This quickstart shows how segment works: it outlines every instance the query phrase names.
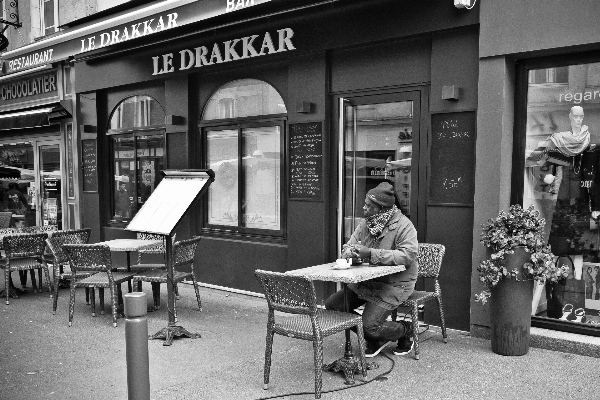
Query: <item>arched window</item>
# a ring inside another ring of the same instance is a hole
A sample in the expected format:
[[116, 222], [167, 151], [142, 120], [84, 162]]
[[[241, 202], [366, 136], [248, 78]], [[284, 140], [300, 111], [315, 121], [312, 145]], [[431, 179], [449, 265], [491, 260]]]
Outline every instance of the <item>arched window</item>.
[[127, 129], [142, 128], [152, 126], [165, 125], [165, 114], [163, 109], [159, 102], [150, 96], [141, 95], [127, 98], [119, 103], [111, 113], [109, 129], [112, 130]]
[[112, 174], [113, 178], [112, 217], [111, 226], [125, 226], [142, 206], [154, 190], [160, 179], [159, 171], [165, 168], [165, 139], [164, 135], [165, 115], [163, 108], [157, 100], [149, 96], [143, 95], [137, 95], [126, 98], [122, 101], [112, 110], [107, 133], [110, 138]]
[[202, 118], [204, 120], [209, 120], [235, 118], [240, 118], [254, 116], [278, 114], [283, 114], [287, 112], [284, 102], [278, 92], [269, 84], [263, 81], [252, 79], [244, 79], [230, 82], [218, 89], [211, 97], [207, 103]]
[[216, 181], [209, 189], [206, 228], [244, 233], [282, 236], [284, 227], [282, 216], [283, 149], [284, 143], [283, 138], [286, 109], [285, 103], [275, 88], [266, 82], [251, 79], [233, 81], [219, 88], [211, 97], [204, 108], [200, 124], [205, 144], [204, 149], [206, 167], [214, 170], [216, 174]]

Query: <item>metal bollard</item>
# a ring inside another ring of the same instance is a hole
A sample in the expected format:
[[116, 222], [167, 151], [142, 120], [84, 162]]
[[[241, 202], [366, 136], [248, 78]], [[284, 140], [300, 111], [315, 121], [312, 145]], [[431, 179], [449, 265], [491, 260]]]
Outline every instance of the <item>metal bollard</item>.
[[125, 329], [128, 397], [129, 400], [150, 400], [150, 395], [149, 368], [148, 345], [148, 333], [146, 295], [144, 292], [132, 292], [124, 295]]

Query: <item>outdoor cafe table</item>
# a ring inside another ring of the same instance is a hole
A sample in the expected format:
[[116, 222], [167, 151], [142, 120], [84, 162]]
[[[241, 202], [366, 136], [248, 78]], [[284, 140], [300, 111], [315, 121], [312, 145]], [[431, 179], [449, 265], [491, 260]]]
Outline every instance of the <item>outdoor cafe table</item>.
[[[152, 247], [162, 244], [161, 240], [132, 239], [131, 239], [115, 239], [96, 243], [101, 245], [105, 245], [109, 247], [111, 252], [126, 252], [126, 257], [127, 269], [128, 273], [131, 269], [130, 258], [130, 253], [133, 251], [138, 251], [145, 248]], [[128, 289], [130, 293], [132, 290], [131, 281], [128, 281]]]
[[[406, 270], [404, 265], [375, 266], [364, 263], [359, 266], [354, 266], [344, 269], [336, 269], [338, 265], [334, 262], [295, 270], [287, 271], [286, 274], [297, 276], [304, 276], [311, 280], [316, 280], [334, 282], [339, 282], [343, 284], [345, 309], [349, 313], [347, 295], [349, 283], [357, 283], [371, 279], [399, 272]], [[346, 338], [344, 357], [337, 360], [330, 364], [323, 367], [323, 370], [336, 372], [343, 371], [346, 378], [346, 384], [354, 384], [354, 373], [360, 371], [360, 361], [353, 356], [349, 328], [345, 333], [345, 340]]]

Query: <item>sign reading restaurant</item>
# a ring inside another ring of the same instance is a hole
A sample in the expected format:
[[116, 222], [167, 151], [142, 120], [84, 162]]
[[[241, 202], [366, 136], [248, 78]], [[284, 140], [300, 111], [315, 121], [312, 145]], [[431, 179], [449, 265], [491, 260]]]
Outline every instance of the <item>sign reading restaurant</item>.
[[[107, 47], [115, 44], [150, 35], [166, 30], [209, 19], [214, 17], [275, 0], [202, 0], [180, 6], [152, 15], [108, 28], [100, 29], [96, 32], [83, 29], [76, 29], [40, 42], [7, 52], [3, 55], [3, 61], [7, 72], [12, 73], [66, 59], [72, 56]], [[85, 34], [78, 31], [90, 33]]]

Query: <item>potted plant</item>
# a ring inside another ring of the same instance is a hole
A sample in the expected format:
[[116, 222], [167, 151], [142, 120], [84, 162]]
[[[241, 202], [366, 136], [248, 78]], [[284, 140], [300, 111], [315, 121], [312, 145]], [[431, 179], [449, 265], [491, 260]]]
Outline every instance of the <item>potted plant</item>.
[[565, 278], [569, 273], [565, 266], [556, 266], [556, 257], [542, 239], [546, 222], [532, 206], [524, 210], [520, 205], [512, 205], [508, 212], [501, 211], [497, 217], [482, 225], [481, 243], [489, 249], [490, 254], [488, 259], [481, 261], [478, 268], [480, 279], [488, 288], [476, 296], [476, 300], [484, 304], [490, 300], [490, 311], [492, 350], [496, 353], [504, 355], [522, 355], [528, 353], [534, 281], [543, 283], [549, 280], [554, 281]]

